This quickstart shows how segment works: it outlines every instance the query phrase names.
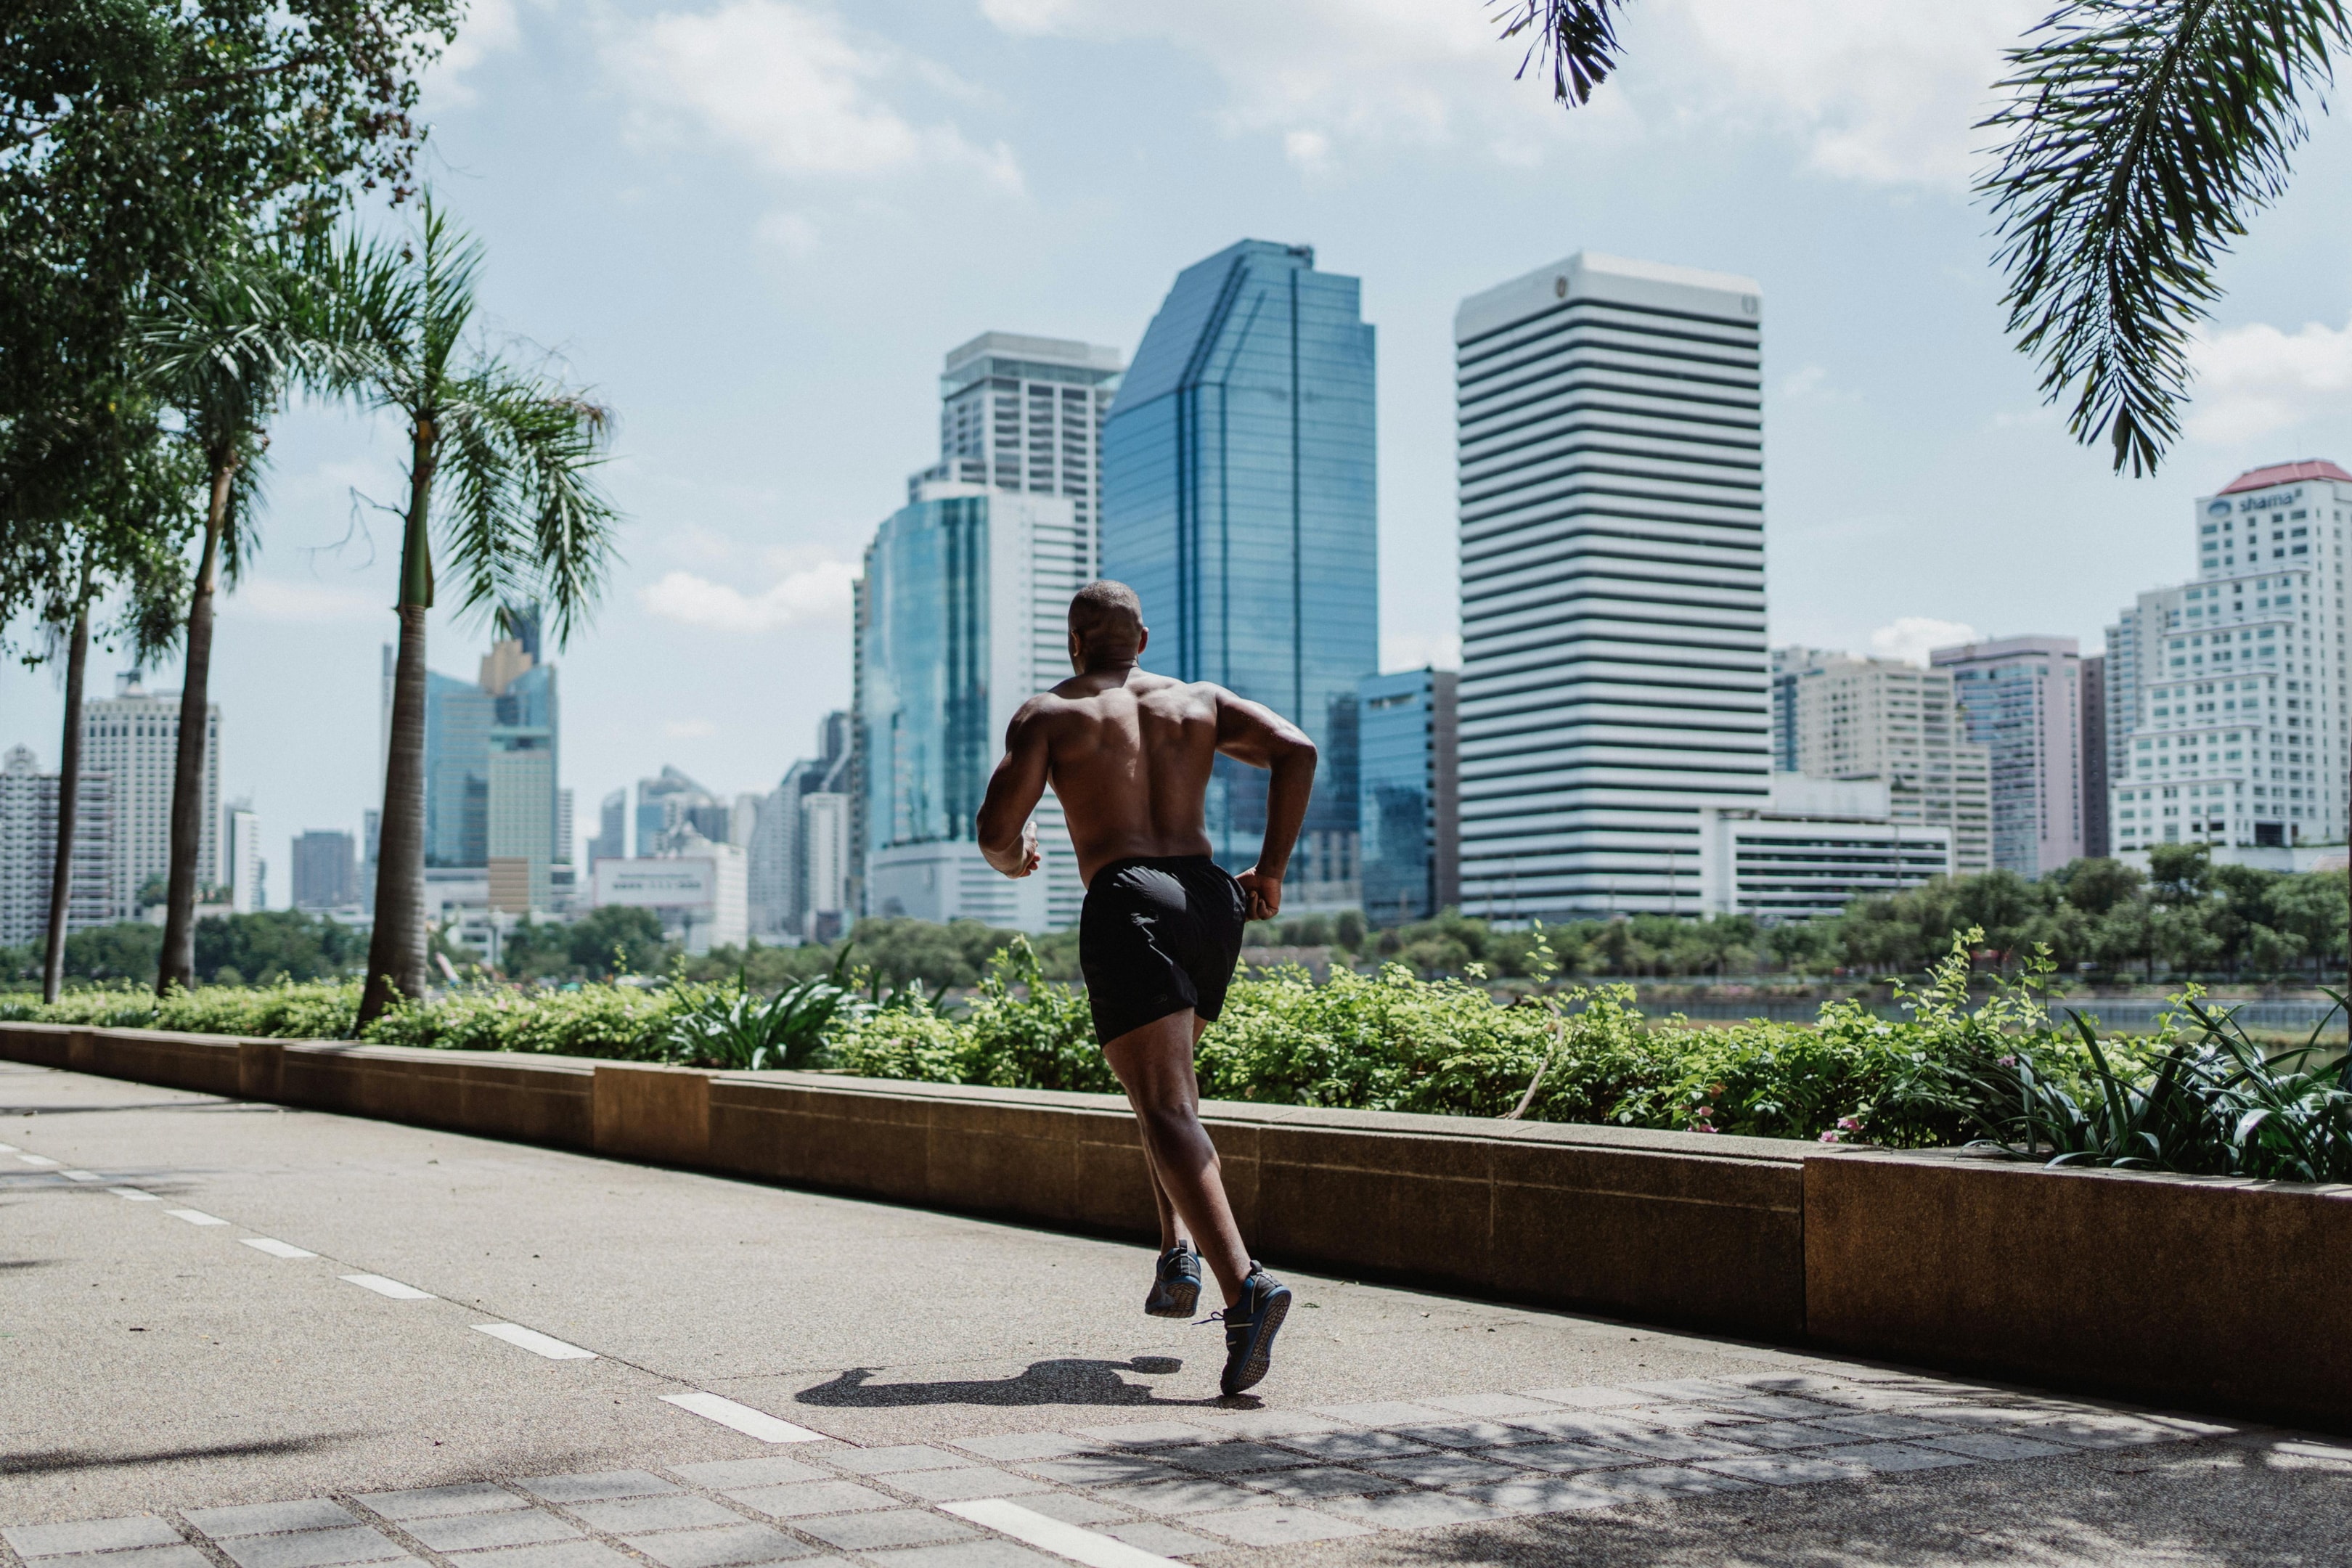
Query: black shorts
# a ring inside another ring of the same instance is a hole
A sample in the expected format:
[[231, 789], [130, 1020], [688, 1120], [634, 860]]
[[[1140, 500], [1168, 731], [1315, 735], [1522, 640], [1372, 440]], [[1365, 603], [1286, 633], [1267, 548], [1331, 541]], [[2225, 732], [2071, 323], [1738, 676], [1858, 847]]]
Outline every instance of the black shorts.
[[1189, 1010], [1205, 1021], [1218, 1018], [1238, 958], [1245, 919], [1245, 900], [1236, 880], [1206, 856], [1122, 858], [1098, 870], [1088, 885], [1080, 921], [1080, 959], [1098, 1042], [1106, 1042], [1172, 1014]]

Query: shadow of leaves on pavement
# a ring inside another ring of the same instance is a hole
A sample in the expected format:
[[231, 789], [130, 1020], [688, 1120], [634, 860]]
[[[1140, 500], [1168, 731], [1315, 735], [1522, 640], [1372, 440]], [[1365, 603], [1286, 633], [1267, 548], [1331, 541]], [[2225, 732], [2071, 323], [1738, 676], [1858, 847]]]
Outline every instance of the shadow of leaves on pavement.
[[1057, 1359], [1038, 1362], [1009, 1379], [874, 1384], [872, 1369], [855, 1368], [794, 1395], [799, 1404], [824, 1406], [860, 1407], [962, 1404], [984, 1405], [1195, 1405], [1202, 1401], [1160, 1399], [1150, 1386], [1129, 1383], [1121, 1374], [1128, 1372], [1163, 1373], [1178, 1370], [1182, 1363], [1168, 1357], [1139, 1357], [1129, 1362], [1086, 1359]]
[[340, 1446], [371, 1434], [336, 1433], [297, 1437], [213, 1444], [170, 1448], [103, 1450], [58, 1448], [22, 1453], [0, 1453], [0, 1476], [40, 1474], [117, 1467], [156, 1465], [242, 1457], [295, 1455]]

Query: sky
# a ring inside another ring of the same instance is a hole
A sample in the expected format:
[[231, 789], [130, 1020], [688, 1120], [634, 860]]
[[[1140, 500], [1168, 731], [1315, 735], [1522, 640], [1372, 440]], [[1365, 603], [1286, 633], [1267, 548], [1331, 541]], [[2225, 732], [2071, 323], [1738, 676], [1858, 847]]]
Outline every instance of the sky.
[[[937, 376], [946, 350], [990, 329], [1134, 347], [1178, 270], [1244, 237], [1314, 245], [1320, 268], [1358, 277], [1378, 344], [1382, 665], [1450, 662], [1457, 647], [1450, 321], [1461, 298], [1586, 248], [1751, 276], [1765, 298], [1768, 585], [1771, 639], [1906, 658], [1971, 635], [2071, 635], [2096, 652], [2104, 625], [2140, 590], [2191, 575], [2191, 500], [2258, 463], [2352, 452], [2352, 142], [2343, 120], [2316, 119], [2287, 197], [2260, 217], [2221, 274], [2229, 291], [2201, 342], [2187, 436], [2153, 479], [2116, 478], [2103, 451], [2076, 447], [2005, 335], [1989, 216], [1970, 194], [2001, 54], [2047, 0], [1956, 0], [1926, 9], [1868, 0], [1646, 0], [1625, 15], [1625, 68], [1585, 109], [1560, 110], [1474, 0], [481, 0], [426, 87], [427, 171], [437, 197], [485, 244], [483, 342], [589, 387], [620, 419], [606, 482], [626, 517], [617, 564], [593, 623], [560, 651], [563, 775], [586, 837], [600, 797], [671, 763], [723, 795], [771, 789], [850, 691], [849, 590], [862, 547], [937, 450]], [[380, 795], [378, 649], [393, 637], [401, 446], [393, 426], [345, 410], [297, 406], [273, 427], [259, 560], [221, 607], [211, 687], [223, 712], [223, 797], [253, 799], [282, 907], [293, 834], [356, 826]], [[0, 738], [56, 765], [60, 680], [12, 664], [0, 670]], [[435, 612], [430, 665], [470, 679], [489, 637], [481, 623]], [[120, 654], [93, 652], [91, 692], [110, 691]], [[414, 214], [370, 209], [362, 221], [394, 233]]]

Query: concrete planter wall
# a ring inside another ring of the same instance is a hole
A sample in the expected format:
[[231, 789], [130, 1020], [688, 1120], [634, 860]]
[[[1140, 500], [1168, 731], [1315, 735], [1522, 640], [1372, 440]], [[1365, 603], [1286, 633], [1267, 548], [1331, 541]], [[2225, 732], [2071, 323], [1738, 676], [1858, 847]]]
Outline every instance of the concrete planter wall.
[[[2104, 1390], [2130, 1397], [2343, 1427], [2352, 1424], [2352, 1189], [2039, 1169], [1930, 1154], [1905, 1155], [1711, 1135], [1213, 1102], [1204, 1106], [1244, 1231], [1268, 1258], [1590, 1312]], [[713, 1073], [576, 1058], [0, 1024], [0, 1058], [178, 1088], [395, 1121], [1045, 1225], [1145, 1237], [1152, 1213], [1132, 1119], [1118, 1097], [908, 1084], [801, 1073]]]

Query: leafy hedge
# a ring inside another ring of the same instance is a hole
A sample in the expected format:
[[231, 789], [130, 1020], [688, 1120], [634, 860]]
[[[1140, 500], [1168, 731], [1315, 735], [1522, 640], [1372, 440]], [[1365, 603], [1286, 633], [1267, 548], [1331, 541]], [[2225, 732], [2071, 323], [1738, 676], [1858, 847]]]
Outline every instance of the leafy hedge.
[[[1897, 987], [1911, 1016], [1890, 1022], [1848, 1001], [1825, 1004], [1815, 1025], [1761, 1021], [1704, 1028], [1642, 1016], [1627, 985], [1551, 987], [1545, 977], [1556, 960], [1538, 931], [1535, 987], [1517, 998], [1490, 994], [1482, 976], [1424, 982], [1397, 963], [1370, 977], [1339, 970], [1321, 984], [1297, 967], [1244, 973], [1197, 1052], [1202, 1093], [1234, 1100], [1483, 1116], [1916, 1146], [1982, 1140], [2031, 1156], [2239, 1172], [2352, 1171], [2352, 1105], [2342, 1066], [2270, 1063], [2198, 1006], [2193, 986], [2152, 1037], [2102, 1040], [2056, 1026], [2044, 1005], [2046, 958], [1971, 1005], [1969, 952], [1981, 932], [1961, 932], [1918, 991]], [[804, 1060], [869, 1078], [1114, 1093], [1119, 1087], [1094, 1040], [1084, 994], [1046, 979], [1036, 953], [1021, 942], [993, 955], [968, 1003], [951, 1013], [919, 988], [891, 992], [868, 971], [811, 978], [770, 1003], [731, 983], [677, 982], [656, 990], [592, 985], [559, 992], [480, 989], [398, 1007], [364, 1032], [369, 1041], [409, 1046], [551, 1053], [734, 1067]], [[357, 984], [283, 984], [273, 988], [208, 987], [163, 999], [128, 991], [74, 992], [53, 1008], [0, 996], [0, 1016], [255, 1036], [351, 1038], [359, 994]], [[2293, 1128], [2294, 1149], [2273, 1158], [2261, 1150]], [[2129, 1097], [2145, 1089], [2163, 1101], [2149, 1111]]]

